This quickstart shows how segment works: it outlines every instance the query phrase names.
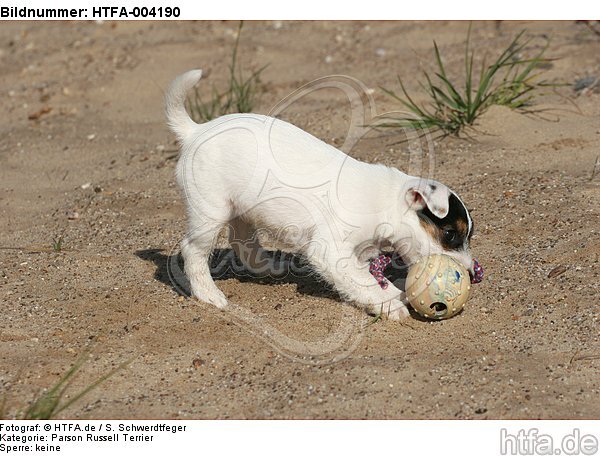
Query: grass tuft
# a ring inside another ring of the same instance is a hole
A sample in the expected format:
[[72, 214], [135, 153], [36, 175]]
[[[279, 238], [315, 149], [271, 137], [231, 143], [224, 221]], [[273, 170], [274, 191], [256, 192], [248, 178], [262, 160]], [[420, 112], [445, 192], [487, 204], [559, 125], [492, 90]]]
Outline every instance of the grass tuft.
[[220, 116], [231, 113], [245, 113], [252, 112], [257, 101], [260, 84], [260, 75], [268, 65], [266, 65], [251, 73], [249, 77], [245, 78], [238, 61], [238, 50], [240, 38], [243, 26], [243, 21], [240, 21], [236, 39], [233, 49], [231, 63], [229, 66], [229, 80], [227, 89], [221, 93], [213, 84], [211, 97], [208, 101], [204, 101], [199, 88], [194, 89], [194, 93], [187, 101], [188, 112], [195, 121], [200, 123], [209, 121]]
[[0, 401], [0, 420], [4, 420], [7, 419], [6, 416], [6, 408], [7, 396], [6, 392], [3, 392], [2, 397]]
[[539, 79], [545, 64], [551, 60], [543, 57], [548, 45], [530, 59], [525, 59], [520, 56], [531, 41], [522, 39], [525, 31], [521, 31], [495, 60], [492, 64], [486, 65], [484, 59], [477, 79], [474, 75], [475, 52], [471, 47], [470, 39], [471, 27], [469, 27], [465, 46], [464, 69], [464, 86], [452, 81], [447, 74], [441, 54], [436, 42], [434, 40], [434, 53], [437, 70], [433, 76], [424, 71], [425, 81], [420, 84], [429, 97], [428, 103], [420, 105], [409, 95], [400, 77], [398, 79], [402, 95], [388, 89], [380, 87], [386, 94], [393, 98], [410, 112], [406, 113], [391, 112], [382, 115], [372, 126], [376, 128], [407, 128], [419, 130], [440, 131], [445, 135], [450, 134], [457, 135], [467, 126], [473, 125], [476, 119], [492, 105], [499, 105], [522, 110], [530, 106], [537, 95], [536, 89], [553, 85]]
[[54, 252], [61, 252], [63, 248], [63, 243], [64, 239], [63, 235], [60, 235], [59, 237], [53, 240], [51, 245]]
[[22, 413], [21, 419], [29, 420], [33, 420], [37, 419], [42, 420], [55, 419], [58, 414], [90, 392], [92, 390], [108, 379], [118, 371], [126, 366], [128, 362], [123, 363], [111, 371], [103, 375], [79, 392], [66, 401], [62, 400], [75, 375], [81, 368], [89, 355], [89, 351], [85, 351], [76, 361], [73, 365], [61, 378], [57, 383], [34, 399], [27, 409]]

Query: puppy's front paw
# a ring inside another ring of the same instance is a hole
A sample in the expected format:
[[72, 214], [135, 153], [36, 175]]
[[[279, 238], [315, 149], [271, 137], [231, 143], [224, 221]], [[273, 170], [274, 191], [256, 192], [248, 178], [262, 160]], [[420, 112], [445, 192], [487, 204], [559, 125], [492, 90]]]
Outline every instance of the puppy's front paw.
[[212, 297], [211, 296], [210, 303], [212, 304], [219, 308], [219, 309], [223, 309], [228, 306], [228, 302], [227, 298], [223, 295], [217, 295]]
[[222, 292], [217, 293], [202, 293], [200, 294], [192, 293], [194, 297], [200, 301], [211, 304], [220, 309], [224, 309], [228, 304], [227, 298], [225, 296]]
[[396, 299], [392, 299], [392, 300], [382, 304], [378, 305], [374, 305], [369, 308], [374, 313], [388, 318], [395, 321], [401, 320], [408, 317], [410, 314], [406, 306], [402, 300]]
[[390, 320], [398, 321], [407, 318], [410, 314], [408, 309], [402, 301], [398, 300], [394, 300], [389, 303], [388, 311], [387, 316]]

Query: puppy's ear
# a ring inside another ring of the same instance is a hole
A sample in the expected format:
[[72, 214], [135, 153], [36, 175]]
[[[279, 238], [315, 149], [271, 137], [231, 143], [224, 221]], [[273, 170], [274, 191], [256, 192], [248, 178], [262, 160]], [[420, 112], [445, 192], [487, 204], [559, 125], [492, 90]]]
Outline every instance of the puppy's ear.
[[448, 187], [436, 181], [425, 179], [415, 178], [407, 182], [405, 195], [409, 208], [416, 211], [421, 210], [427, 207], [434, 216], [442, 219], [449, 213], [449, 200], [450, 192]]

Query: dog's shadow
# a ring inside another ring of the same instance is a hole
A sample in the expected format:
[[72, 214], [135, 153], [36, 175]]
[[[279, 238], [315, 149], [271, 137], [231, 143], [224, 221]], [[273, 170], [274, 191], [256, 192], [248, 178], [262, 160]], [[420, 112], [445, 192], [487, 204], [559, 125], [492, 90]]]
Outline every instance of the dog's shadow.
[[[280, 251], [263, 251], [262, 266], [259, 270], [250, 271], [244, 267], [235, 254], [232, 249], [216, 249], [212, 254], [210, 267], [211, 275], [215, 281], [230, 279], [234, 278], [243, 283], [254, 283], [266, 285], [287, 284], [295, 284], [298, 292], [312, 296], [340, 300], [339, 295], [332, 286], [321, 279], [312, 269], [304, 257]], [[170, 287], [178, 293], [185, 296], [191, 295], [189, 282], [183, 271], [183, 260], [178, 252], [172, 255], [165, 254], [163, 249], [147, 249], [135, 251], [136, 256], [146, 261], [152, 262], [156, 267], [154, 278]], [[399, 288], [403, 289], [406, 276], [406, 267], [399, 257], [392, 255], [392, 262], [385, 272], [386, 278]]]
[[[230, 279], [234, 278], [243, 283], [253, 283], [269, 285], [282, 284], [295, 284], [298, 292], [317, 297], [322, 297], [339, 300], [339, 294], [327, 283], [314, 273], [305, 259], [301, 256], [279, 251], [264, 251], [263, 266], [259, 270], [251, 271], [244, 267], [235, 254], [232, 249], [215, 249], [211, 257], [210, 267], [211, 275], [215, 281]], [[183, 271], [183, 260], [179, 253], [171, 255], [165, 254], [163, 249], [147, 249], [135, 251], [136, 256], [146, 261], [152, 262], [156, 266], [155, 279], [169, 286], [179, 294], [187, 296], [191, 295], [189, 282]]]

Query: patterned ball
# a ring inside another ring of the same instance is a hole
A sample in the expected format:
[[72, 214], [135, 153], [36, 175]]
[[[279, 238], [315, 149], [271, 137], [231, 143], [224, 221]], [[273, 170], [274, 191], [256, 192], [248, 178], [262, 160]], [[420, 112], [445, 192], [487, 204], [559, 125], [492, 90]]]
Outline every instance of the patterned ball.
[[422, 259], [410, 266], [406, 280], [406, 294], [409, 302], [415, 311], [425, 317], [438, 320], [452, 317], [462, 310], [468, 298], [471, 287], [469, 273], [459, 262], [446, 255], [433, 255]]

